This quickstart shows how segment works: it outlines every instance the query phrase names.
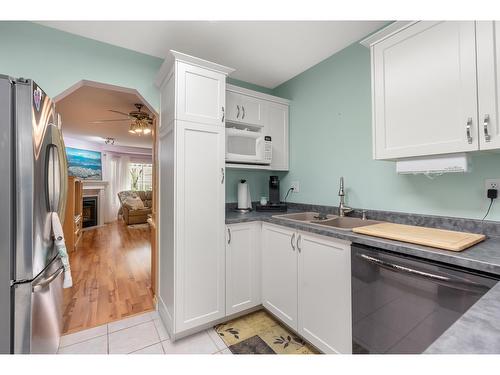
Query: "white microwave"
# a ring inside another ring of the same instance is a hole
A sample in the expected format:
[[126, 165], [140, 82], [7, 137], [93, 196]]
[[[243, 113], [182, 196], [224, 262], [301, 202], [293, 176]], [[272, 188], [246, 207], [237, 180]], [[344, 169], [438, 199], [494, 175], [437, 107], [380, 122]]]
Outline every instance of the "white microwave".
[[264, 136], [261, 132], [231, 128], [226, 128], [226, 162], [231, 163], [254, 164], [258, 164], [267, 165], [271, 164], [272, 158], [272, 141], [270, 136]]

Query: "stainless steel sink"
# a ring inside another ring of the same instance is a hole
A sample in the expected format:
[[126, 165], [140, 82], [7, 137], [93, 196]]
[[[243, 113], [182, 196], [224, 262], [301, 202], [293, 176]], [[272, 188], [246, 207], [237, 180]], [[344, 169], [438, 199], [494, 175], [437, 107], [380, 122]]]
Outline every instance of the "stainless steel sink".
[[299, 213], [293, 213], [289, 214], [273, 215], [273, 217], [298, 222], [305, 222], [316, 225], [334, 228], [342, 230], [349, 231], [355, 228], [380, 223], [380, 221], [370, 220], [363, 220], [359, 218], [349, 217], [341, 217], [334, 215], [321, 215], [316, 212], [303, 212]]
[[321, 215], [316, 212], [303, 212], [299, 213], [296, 213], [276, 215], [273, 215], [273, 217], [283, 219], [302, 222], [311, 222], [320, 223], [327, 220], [337, 218], [337, 215]]
[[316, 224], [335, 228], [343, 230], [352, 230], [353, 228], [371, 225], [375, 224], [380, 223], [380, 221], [370, 220], [363, 220], [359, 218], [349, 217], [338, 217], [327, 220], [319, 221], [315, 220], [311, 221], [312, 224]]

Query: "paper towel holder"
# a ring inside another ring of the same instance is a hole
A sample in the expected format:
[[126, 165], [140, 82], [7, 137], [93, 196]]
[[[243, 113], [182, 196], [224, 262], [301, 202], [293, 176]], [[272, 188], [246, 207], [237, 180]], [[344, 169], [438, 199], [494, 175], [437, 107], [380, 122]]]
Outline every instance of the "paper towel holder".
[[251, 211], [252, 211], [252, 203], [250, 191], [247, 181], [245, 179], [241, 179], [238, 185], [238, 200], [237, 207], [234, 209], [238, 212], [243, 213], [247, 213]]

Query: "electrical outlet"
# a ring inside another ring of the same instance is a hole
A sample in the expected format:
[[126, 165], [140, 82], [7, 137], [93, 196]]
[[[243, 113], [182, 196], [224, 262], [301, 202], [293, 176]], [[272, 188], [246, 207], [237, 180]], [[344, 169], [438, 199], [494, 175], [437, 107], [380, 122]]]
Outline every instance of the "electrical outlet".
[[291, 188], [293, 188], [293, 192], [295, 193], [299, 193], [300, 191], [300, 186], [299, 181], [295, 181], [291, 183]]
[[495, 189], [499, 190], [500, 188], [500, 178], [498, 179], [486, 179], [485, 182], [485, 191], [487, 191], [489, 189]]

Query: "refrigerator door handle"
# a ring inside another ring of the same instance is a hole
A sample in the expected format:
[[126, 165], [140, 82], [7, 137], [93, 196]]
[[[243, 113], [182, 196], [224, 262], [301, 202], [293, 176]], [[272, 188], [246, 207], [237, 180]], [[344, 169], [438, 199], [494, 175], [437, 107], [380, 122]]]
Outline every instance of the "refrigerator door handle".
[[32, 291], [35, 293], [40, 291], [46, 287], [52, 282], [64, 271], [64, 267], [62, 266], [59, 268], [52, 274], [48, 277], [32, 285]]
[[[49, 127], [51, 131], [50, 138], [51, 136], [50, 143], [48, 147], [48, 152], [46, 176], [47, 180], [48, 203], [49, 211], [53, 211], [57, 212], [62, 224], [64, 220], [67, 191], [67, 183], [68, 173], [67, 160], [64, 141], [59, 126], [54, 125]], [[58, 117], [58, 122], [61, 122], [59, 115]]]

